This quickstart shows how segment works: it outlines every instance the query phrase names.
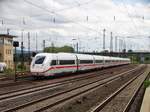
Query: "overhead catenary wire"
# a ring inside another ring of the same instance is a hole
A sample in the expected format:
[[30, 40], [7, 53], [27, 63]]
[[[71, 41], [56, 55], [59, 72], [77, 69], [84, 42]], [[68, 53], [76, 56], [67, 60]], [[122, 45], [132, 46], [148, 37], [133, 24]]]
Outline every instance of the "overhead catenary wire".
[[76, 6], [72, 6], [67, 8], [59, 9], [61, 10], [57, 10], [54, 12], [59, 12], [69, 10], [73, 8], [81, 7], [82, 6], [90, 4], [92, 2], [97, 1], [95, 0], [90, 0], [84, 3], [80, 3], [76, 0], [73, 0], [78, 4]]
[[122, 0], [123, 4], [123, 5], [125, 8], [127, 12], [129, 19], [130, 17], [131, 22], [133, 25], [137, 33], [140, 34], [140, 33], [136, 25], [134, 20], [133, 19], [130, 15], [129, 10], [128, 12], [128, 8], [125, 3], [124, 0]]
[[[95, 32], [99, 33], [97, 30], [97, 29], [90, 28], [83, 25], [77, 22], [70, 20], [68, 20], [78, 25], [87, 29], [91, 31], [91, 30]], [[37, 7], [37, 5], [32, 3], [31, 5], [34, 5], [36, 7], [41, 9], [45, 11], [45, 8], [43, 8], [39, 6]], [[55, 13], [56, 12], [51, 12], [51, 11], [49, 12], [57, 15], [60, 15]], [[53, 21], [55, 23], [56, 22], [55, 17]], [[47, 13], [48, 12], [50, 11], [46, 9]], [[28, 3], [30, 4], [29, 0]], [[26, 1], [28, 0], [24, 0]], [[88, 16], [86, 17], [88, 18]], [[88, 19], [86, 20], [88, 21]]]
[[[146, 35], [148, 34], [144, 34], [142, 35], [139, 28], [137, 27], [137, 23], [134, 21], [133, 16], [132, 18], [129, 12], [128, 8], [125, 3], [124, 0], [121, 1], [123, 1], [123, 5], [127, 12], [131, 22], [133, 26], [133, 32], [138, 33], [136, 34], [138, 35], [133, 35], [127, 36], [127, 35], [123, 37], [126, 38], [131, 38], [138, 39], [145, 38], [146, 37], [147, 39], [148, 35], [147, 38]], [[134, 12], [137, 16], [138, 15], [136, 10], [135, 9], [134, 7]], [[141, 16], [144, 21], [144, 15], [143, 17]], [[136, 20], [138, 20], [142, 19], [140, 18], [138, 19]], [[144, 23], [143, 22], [143, 24], [144, 24]], [[135, 32], [135, 31], [136, 31], [137, 32]], [[139, 38], [140, 37], [142, 38]]]
[[[55, 16], [59, 16], [61, 15], [53, 11], [51, 11], [45, 8], [41, 7], [38, 5], [31, 2], [27, 0], [24, 0], [25, 2], [31, 5], [41, 9], [52, 14], [57, 15]], [[91, 30], [98, 33], [98, 30], [96, 29], [91, 28], [81, 24], [75, 21], [71, 20], [67, 18], [68, 19], [64, 18], [69, 21], [82, 27], [86, 28], [86, 29], [91, 31]], [[55, 22], [56, 22], [56, 21], [55, 20]]]
[[[93, 28], [88, 26], [89, 25], [84, 25], [77, 22], [79, 21], [73, 21], [73, 24], [74, 23], [80, 26], [81, 27], [82, 27], [90, 31], [98, 32], [99, 34], [99, 30], [94, 28], [93, 26]], [[89, 19], [86, 19], [88, 23], [91, 18], [90, 19], [90, 15], [84, 17]], [[54, 16], [55, 21], [56, 22], [52, 21], [55, 23], [57, 23], [57, 18], [55, 18], [55, 16]], [[51, 12], [54, 12], [54, 14], [55, 15], [55, 13], [57, 13], [59, 15], [57, 12], [57, 10], [55, 10]], [[25, 20], [25, 19], [24, 17], [25, 25], [28, 21]], [[72, 22], [72, 20], [70, 18], [66, 18], [69, 20], [70, 19], [70, 22]], [[114, 21], [116, 19], [115, 17]], [[79, 2], [78, 5], [80, 4]], [[51, 11], [50, 9], [49, 11]], [[44, 7], [44, 9], [45, 9], [45, 8]], [[133, 36], [133, 38], [134, 38], [134, 37]]]

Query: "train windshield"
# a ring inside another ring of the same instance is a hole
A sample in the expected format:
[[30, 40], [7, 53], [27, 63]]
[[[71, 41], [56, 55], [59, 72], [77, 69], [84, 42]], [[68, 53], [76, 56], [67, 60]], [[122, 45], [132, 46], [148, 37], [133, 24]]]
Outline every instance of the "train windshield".
[[43, 64], [44, 60], [45, 60], [45, 56], [37, 56], [35, 60], [35, 64]]

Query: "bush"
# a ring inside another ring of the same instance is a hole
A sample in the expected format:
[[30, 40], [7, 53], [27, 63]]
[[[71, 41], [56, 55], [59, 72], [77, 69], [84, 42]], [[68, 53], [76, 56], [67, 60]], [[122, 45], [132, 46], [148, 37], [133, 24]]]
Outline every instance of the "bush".
[[150, 81], [149, 80], [145, 80], [144, 83], [145, 88], [149, 87], [150, 85]]
[[18, 64], [17, 67], [17, 71], [23, 71], [21, 70], [25, 71], [26, 70], [26, 66], [21, 65], [23, 64]]
[[15, 72], [10, 68], [6, 68], [5, 70], [4, 68], [4, 73], [10, 73]]
[[4, 74], [9, 78], [13, 78], [14, 74], [14, 70], [10, 69], [12, 68], [7, 68], [5, 69], [4, 70]]

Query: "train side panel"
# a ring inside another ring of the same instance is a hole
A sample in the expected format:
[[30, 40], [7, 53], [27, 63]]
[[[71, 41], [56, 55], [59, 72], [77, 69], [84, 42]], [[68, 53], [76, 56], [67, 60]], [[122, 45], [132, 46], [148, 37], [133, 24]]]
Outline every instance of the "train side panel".
[[89, 55], [83, 54], [65, 53], [40, 53], [35, 56], [35, 57], [32, 61], [30, 68], [31, 72], [34, 76], [52, 76], [56, 74], [67, 73], [73, 73], [79, 71], [84, 71], [94, 69], [107, 67], [121, 65], [125, 64], [129, 64], [130, 63], [130, 59], [126, 58], [111, 57], [107, 56], [103, 56]]
[[94, 64], [94, 57], [91, 55], [89, 55], [77, 54], [78, 59], [79, 63], [79, 71], [81, 71], [93, 69], [95, 65]]
[[57, 65], [58, 70], [57, 68], [57, 73], [61, 73], [72, 72], [73, 73], [77, 71], [77, 61], [76, 63], [77, 58], [75, 54], [67, 53], [58, 53], [57, 57], [58, 55], [58, 67]]

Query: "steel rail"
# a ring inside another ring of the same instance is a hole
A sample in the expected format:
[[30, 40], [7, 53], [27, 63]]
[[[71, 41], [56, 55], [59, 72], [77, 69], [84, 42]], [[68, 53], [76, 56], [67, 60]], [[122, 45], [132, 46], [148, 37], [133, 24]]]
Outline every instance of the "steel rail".
[[62, 86], [64, 84], [70, 83], [74, 82], [88, 79], [92, 78], [99, 77], [102, 75], [109, 73], [110, 73], [111, 69], [110, 71], [106, 71], [99, 73], [101, 74], [95, 75], [90, 75], [95, 73], [91, 73], [87, 75], [79, 77], [77, 77], [73, 79], [68, 79], [61, 81], [60, 81], [56, 83], [51, 83], [43, 84], [38, 86], [30, 87], [22, 89], [12, 91], [2, 94], [0, 94], [0, 100], [1, 100], [0, 102], [2, 102], [3, 99], [6, 99], [20, 95], [26, 94], [29, 93], [38, 91], [50, 88], [53, 88], [58, 86]]
[[[87, 90], [82, 92], [83, 93], [90, 90], [95, 88], [95, 87], [99, 87], [99, 86], [109, 82], [118, 78], [121, 76], [126, 74], [126, 75], [131, 73], [137, 70], [138, 69], [142, 68], [141, 67], [137, 67], [137, 68], [130, 70], [126, 72], [120, 74], [116, 76], [113, 76], [109, 78], [97, 81], [97, 82], [92, 82], [87, 85], [87, 84], [74, 88], [69, 90], [57, 93], [51, 96], [46, 96], [45, 98], [37, 99], [39, 100], [29, 102], [25, 104], [19, 105], [15, 107], [5, 110], [6, 111], [14, 111], [19, 109], [24, 108], [30, 105], [32, 105], [47, 99], [55, 97], [59, 95], [62, 95], [68, 92], [70, 92], [76, 90], [80, 88], [85, 87], [91, 84], [92, 86], [92, 84], [96, 84], [98, 82], [101, 84], [98, 84], [98, 85], [92, 88], [90, 88]], [[74, 96], [74, 97], [80, 94], [81, 94], [81, 92], [79, 93], [75, 95]]]
[[[136, 76], [130, 80], [122, 86], [116, 91], [112, 94], [106, 99], [101, 103], [94, 108], [87, 112], [99, 112], [106, 104], [107, 106], [107, 102], [108, 103], [116, 96], [125, 88], [135, 80], [140, 76], [144, 73], [143, 72], [141, 73], [140, 73]], [[125, 110], [123, 111], [126, 112], [127, 112], [128, 106], [127, 106]], [[131, 103], [127, 104], [129, 105]], [[133, 96], [135, 97], [134, 94]]]

